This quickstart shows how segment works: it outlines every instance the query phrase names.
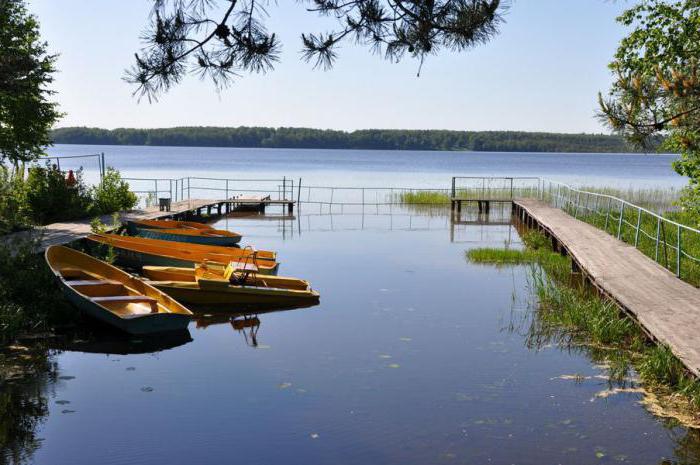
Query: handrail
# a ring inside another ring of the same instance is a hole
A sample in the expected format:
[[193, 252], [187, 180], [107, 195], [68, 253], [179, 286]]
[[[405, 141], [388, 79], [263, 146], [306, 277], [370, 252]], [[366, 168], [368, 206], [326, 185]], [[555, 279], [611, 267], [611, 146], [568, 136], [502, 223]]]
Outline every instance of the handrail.
[[582, 190], [577, 189], [567, 184], [545, 178], [537, 178], [550, 183], [559, 185], [578, 193], [611, 199], [629, 206], [642, 211], [664, 221], [696, 233], [700, 234], [700, 230], [673, 221], [647, 209], [620, 198], [611, 195]]

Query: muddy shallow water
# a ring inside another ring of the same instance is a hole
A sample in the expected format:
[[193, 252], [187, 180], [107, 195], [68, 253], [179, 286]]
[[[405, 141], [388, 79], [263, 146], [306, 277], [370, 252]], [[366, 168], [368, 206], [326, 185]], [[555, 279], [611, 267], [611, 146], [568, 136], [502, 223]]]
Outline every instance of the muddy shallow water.
[[650, 415], [639, 403], [640, 392], [620, 392], [605, 396], [595, 396], [609, 387], [605, 374], [581, 349], [550, 346], [527, 348], [528, 267], [496, 268], [469, 264], [463, 256], [467, 248], [520, 243], [516, 230], [510, 225], [459, 225], [451, 232], [448, 217], [440, 213], [411, 212], [394, 207], [391, 214], [318, 215], [304, 212], [294, 221], [224, 219], [216, 225], [244, 233], [244, 242], [280, 252], [280, 274], [307, 278], [321, 294], [321, 304], [311, 308], [261, 314], [248, 324], [210, 317], [191, 324], [187, 337], [158, 344], [135, 337], [128, 346], [98, 341], [55, 354], [56, 373], [3, 392], [6, 401], [2, 419], [5, 430], [27, 419], [17, 413], [30, 398], [43, 405], [26, 425], [33, 442], [9, 434], [0, 461], [13, 462], [8, 453], [13, 449], [19, 462], [43, 464], [275, 464], [486, 464], [697, 463], [700, 459], [699, 434]]

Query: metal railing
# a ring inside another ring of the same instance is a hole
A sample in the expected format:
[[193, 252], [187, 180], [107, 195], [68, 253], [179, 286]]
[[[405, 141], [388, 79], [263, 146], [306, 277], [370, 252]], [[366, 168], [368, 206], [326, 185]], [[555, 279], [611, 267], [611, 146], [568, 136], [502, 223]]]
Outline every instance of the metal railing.
[[280, 179], [243, 179], [196, 177], [170, 178], [150, 178], [122, 177], [129, 183], [132, 192], [150, 197], [157, 201], [158, 198], [169, 198], [175, 201], [189, 200], [196, 197], [209, 196], [217, 200], [230, 199], [237, 195], [255, 195], [268, 196], [273, 200], [282, 200], [295, 201], [298, 197], [298, 192], [301, 182], [301, 177], [297, 182], [292, 178], [284, 177]]
[[[700, 258], [692, 254], [689, 245], [683, 243], [695, 244], [700, 249], [700, 230], [678, 223], [648, 209], [611, 195], [578, 189], [566, 184], [546, 179], [541, 179], [538, 198], [566, 211], [575, 217], [599, 227], [617, 238], [632, 245], [663, 266], [672, 271], [680, 278], [684, 275], [684, 266], [696, 268], [700, 273]], [[700, 254], [700, 250], [694, 253]]]
[[539, 191], [542, 179], [538, 177], [498, 177], [458, 176], [452, 178], [451, 188], [450, 193], [451, 199], [472, 200], [511, 200], [515, 197], [528, 197]]

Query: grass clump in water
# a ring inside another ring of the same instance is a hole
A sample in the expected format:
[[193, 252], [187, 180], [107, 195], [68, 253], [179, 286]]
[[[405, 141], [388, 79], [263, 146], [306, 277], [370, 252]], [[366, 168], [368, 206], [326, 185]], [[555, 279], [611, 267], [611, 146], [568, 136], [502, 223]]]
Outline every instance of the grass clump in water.
[[427, 190], [423, 191], [408, 191], [398, 194], [398, 202], [405, 204], [446, 204], [450, 202], [450, 197], [445, 191], [432, 191]]
[[690, 411], [694, 417], [700, 416], [700, 383], [666, 345], [658, 345], [651, 341], [636, 322], [622, 312], [613, 300], [601, 296], [584, 285], [579, 275], [571, 274], [571, 259], [552, 251], [549, 239], [538, 231], [529, 231], [522, 234], [525, 250], [474, 249], [468, 252], [468, 258], [477, 263], [511, 264], [516, 263], [530, 263], [530, 285], [537, 300], [531, 311], [526, 339], [527, 347], [542, 347], [547, 344], [554, 343], [570, 347], [577, 346], [587, 347], [592, 357], [605, 362], [611, 383], [624, 384], [629, 378], [629, 373], [634, 369], [648, 388], [653, 390], [677, 409]]

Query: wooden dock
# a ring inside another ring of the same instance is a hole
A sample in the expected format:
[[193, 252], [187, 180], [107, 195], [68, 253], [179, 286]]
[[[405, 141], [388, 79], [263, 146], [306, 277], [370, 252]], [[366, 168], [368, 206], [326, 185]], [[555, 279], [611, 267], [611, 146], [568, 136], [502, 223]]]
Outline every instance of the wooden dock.
[[571, 256], [576, 266], [600, 291], [618, 303], [620, 307], [634, 318], [651, 337], [667, 345], [694, 375], [700, 376], [700, 289], [686, 283], [635, 248], [618, 240], [600, 229], [574, 218], [561, 210], [534, 199], [523, 199], [513, 201], [514, 214], [530, 227], [542, 229], [552, 239], [553, 243]]
[[[63, 245], [83, 238], [91, 233], [90, 219], [85, 219], [68, 222], [56, 223], [37, 228], [41, 251], [52, 245]], [[195, 199], [172, 203], [170, 211], [160, 211], [158, 207], [154, 207], [142, 210], [135, 210], [120, 215], [120, 221], [125, 222], [130, 220], [170, 218], [198, 211], [212, 204], [212, 200]], [[29, 237], [30, 232], [18, 232], [0, 238], [5, 243]], [[108, 225], [112, 223], [112, 215], [106, 215], [100, 218], [102, 222]]]

